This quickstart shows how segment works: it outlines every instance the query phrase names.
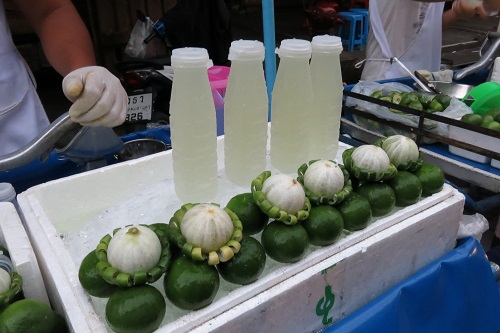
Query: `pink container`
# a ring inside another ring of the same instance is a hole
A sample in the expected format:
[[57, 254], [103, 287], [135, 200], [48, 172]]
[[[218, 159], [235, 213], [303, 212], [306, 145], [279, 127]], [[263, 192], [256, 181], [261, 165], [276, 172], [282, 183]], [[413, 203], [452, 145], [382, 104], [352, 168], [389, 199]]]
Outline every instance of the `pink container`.
[[224, 66], [212, 66], [207, 70], [210, 84], [212, 89], [218, 90], [216, 91], [224, 98], [227, 85], [227, 81], [230, 71], [230, 67]]
[[227, 85], [227, 81], [230, 71], [230, 67], [222, 66], [212, 66], [207, 70], [210, 84], [212, 89], [212, 93], [216, 110], [217, 128], [217, 135], [224, 135], [224, 98], [226, 90]]

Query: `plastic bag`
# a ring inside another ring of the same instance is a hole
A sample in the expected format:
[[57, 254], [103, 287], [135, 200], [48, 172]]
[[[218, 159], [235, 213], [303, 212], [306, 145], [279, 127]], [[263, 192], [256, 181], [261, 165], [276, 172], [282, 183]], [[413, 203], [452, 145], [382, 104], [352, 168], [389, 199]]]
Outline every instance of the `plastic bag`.
[[[408, 126], [414, 127], [418, 127], [420, 117], [412, 114], [400, 114], [392, 112], [387, 107], [376, 104], [351, 97], [346, 97], [345, 106], [352, 107], [369, 112], [383, 119], [395, 121]], [[384, 96], [392, 91], [405, 92], [412, 92], [416, 90], [405, 84], [397, 82], [380, 83], [371, 81], [361, 81], [353, 87], [351, 91], [357, 93], [369, 96], [375, 91], [381, 90]], [[400, 134], [411, 137], [415, 140], [415, 135], [406, 131], [391, 127], [391, 126], [361, 117], [353, 115], [355, 122], [365, 128], [386, 136]], [[459, 120], [464, 114], [473, 113], [471, 108], [456, 98], [452, 97], [450, 104], [445, 110], [438, 114], [442, 116]], [[424, 129], [443, 136], [448, 136], [450, 125], [429, 119], [424, 119]], [[432, 143], [436, 141], [423, 137], [423, 143]], [[434, 96], [431, 94], [421, 93], [430, 97]]]
[[153, 22], [148, 16], [145, 21], [137, 20], [131, 32], [131, 35], [125, 49], [125, 53], [131, 57], [144, 59], [147, 55], [147, 44], [144, 43], [144, 39], [149, 35], [152, 30]]
[[459, 227], [457, 235], [457, 239], [465, 238], [469, 236], [473, 236], [476, 240], [480, 241], [483, 233], [489, 229], [489, 224], [487, 219], [482, 215], [477, 213], [473, 215], [463, 215], [459, 223]]

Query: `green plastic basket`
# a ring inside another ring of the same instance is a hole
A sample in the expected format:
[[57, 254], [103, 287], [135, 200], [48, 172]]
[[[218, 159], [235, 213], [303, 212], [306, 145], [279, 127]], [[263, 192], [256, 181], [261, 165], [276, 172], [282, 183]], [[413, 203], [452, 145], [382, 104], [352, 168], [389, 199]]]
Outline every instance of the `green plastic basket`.
[[485, 113], [491, 109], [496, 108], [500, 108], [500, 83], [495, 82], [491, 81], [492, 82], [486, 82], [479, 85], [472, 89], [462, 100], [465, 103], [470, 106], [474, 113], [481, 114]]

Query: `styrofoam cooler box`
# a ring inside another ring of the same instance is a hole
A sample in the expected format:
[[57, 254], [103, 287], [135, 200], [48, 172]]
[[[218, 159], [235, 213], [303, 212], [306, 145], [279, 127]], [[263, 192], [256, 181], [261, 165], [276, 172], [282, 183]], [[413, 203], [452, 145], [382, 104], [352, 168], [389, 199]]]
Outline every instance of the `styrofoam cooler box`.
[[495, 168], [500, 169], [500, 160], [492, 159], [490, 165], [491, 163], [491, 166]]
[[50, 304], [38, 262], [27, 234], [22, 224], [21, 220], [15, 207], [11, 202], [0, 202], [0, 243], [8, 250], [13, 265], [17, 273], [21, 275], [23, 282], [22, 288], [25, 298], [29, 298], [36, 299], [50, 305]]
[[[190, 312], [177, 310], [167, 301], [167, 315], [174, 313], [174, 318], [165, 319], [157, 332], [204, 332], [212, 330], [223, 332], [234, 331], [238, 328], [254, 331], [291, 332], [318, 330], [367, 303], [396, 283], [401, 281], [422, 267], [451, 250], [454, 246], [464, 202], [463, 196], [446, 184], [443, 190], [411, 206], [396, 210], [390, 215], [372, 221], [366, 229], [346, 235], [328, 247], [312, 247], [304, 259], [294, 264], [280, 264], [268, 259], [264, 273], [256, 282], [245, 286], [236, 286], [221, 280], [221, 287], [213, 303], [202, 309]], [[27, 229], [33, 237], [33, 244], [51, 297], [57, 310], [65, 314], [70, 329], [76, 333], [108, 332], [102, 310], [102, 300], [89, 297], [78, 282], [79, 260], [75, 260], [70, 248], [74, 242], [65, 243], [62, 238], [65, 233], [77, 233], [90, 220], [117, 205], [137, 196], [165, 181], [169, 195], [173, 193], [171, 150], [31, 187], [17, 197], [25, 219]], [[223, 137], [218, 137], [219, 173], [222, 187], [231, 187], [230, 183], [224, 181], [222, 165], [223, 157]], [[104, 235], [96, 234], [93, 240], [86, 240], [92, 250]], [[330, 292], [337, 296], [326, 316], [324, 310], [330, 306], [321, 301], [332, 301]], [[164, 217], [165, 223], [180, 206], [181, 202]], [[340, 143], [337, 161], [348, 146]], [[251, 191], [247, 188], [234, 188], [234, 194]], [[155, 223], [159, 221], [148, 221], [148, 212], [141, 223]], [[224, 206], [228, 198], [214, 201]], [[161, 201], [168, 202], [176, 199], [160, 197]], [[109, 234], [115, 227], [110, 225]]]
[[215, 332], [219, 333], [234, 332], [268, 332], [279, 333], [302, 332], [317, 332], [339, 321], [413, 274], [419, 269], [436, 260], [454, 247], [456, 237], [451, 236], [456, 233], [463, 206], [463, 196], [455, 195], [442, 202], [333, 255], [291, 277], [279, 284], [238, 305], [226, 312], [192, 330], [191, 333]]
[[[473, 131], [453, 126], [450, 126], [449, 133], [450, 138], [479, 147], [493, 151], [498, 151], [500, 144], [500, 139], [499, 139]], [[449, 145], [449, 152], [456, 155], [481, 163], [489, 164], [492, 160], [489, 157], [460, 148]]]

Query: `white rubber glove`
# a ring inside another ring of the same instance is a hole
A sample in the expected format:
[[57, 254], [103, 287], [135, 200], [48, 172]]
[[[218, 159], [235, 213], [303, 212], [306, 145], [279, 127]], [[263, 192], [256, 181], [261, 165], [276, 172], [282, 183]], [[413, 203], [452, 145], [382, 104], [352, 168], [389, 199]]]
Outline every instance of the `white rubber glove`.
[[418, 72], [422, 75], [429, 81], [451, 82], [453, 78], [453, 71], [451, 70], [444, 70], [436, 72], [431, 72], [427, 70], [418, 70]]
[[420, 74], [426, 79], [429, 81], [433, 81], [434, 80], [433, 76], [431, 72], [427, 70], [418, 70], [419, 74]]
[[69, 115], [73, 121], [79, 123], [83, 126], [99, 126], [112, 127], [117, 126], [123, 123], [125, 119], [127, 111], [127, 95], [118, 78], [111, 73], [106, 68], [98, 66], [90, 66], [78, 69], [70, 73], [64, 78], [62, 83], [63, 91], [66, 96], [73, 104], [69, 110]]
[[449, 82], [452, 82], [453, 78], [453, 71], [448, 69], [444, 70], [442, 70], [437, 72], [433, 72], [432, 74], [435, 81]]

